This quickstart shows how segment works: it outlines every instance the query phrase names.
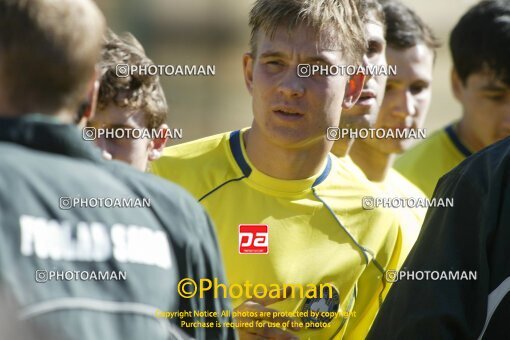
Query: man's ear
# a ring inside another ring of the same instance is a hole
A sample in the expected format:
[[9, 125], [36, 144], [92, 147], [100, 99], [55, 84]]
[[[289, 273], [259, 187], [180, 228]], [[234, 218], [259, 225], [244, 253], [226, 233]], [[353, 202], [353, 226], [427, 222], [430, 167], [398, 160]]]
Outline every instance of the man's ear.
[[245, 53], [243, 56], [243, 70], [245, 82], [247, 88], [250, 93], [251, 94], [252, 94], [253, 84], [253, 65], [254, 61], [253, 57], [251, 53]]
[[99, 79], [100, 75], [99, 71], [96, 67], [93, 78], [89, 82], [87, 89], [87, 95], [86, 99], [79, 108], [77, 126], [85, 127], [88, 121], [92, 119], [94, 116], [97, 104], [100, 81]]
[[343, 103], [342, 107], [345, 109], [349, 109], [353, 107], [356, 103], [360, 95], [363, 88], [365, 79], [365, 75], [360, 73], [356, 75], [350, 77], [350, 78], [346, 85]]
[[464, 87], [464, 85], [457, 72], [454, 67], [453, 69], [452, 67], [451, 74], [451, 81], [452, 91], [454, 95], [454, 96], [460, 103], [462, 100], [462, 90]]
[[157, 129], [161, 132], [159, 135], [164, 137], [158, 138], [156, 138], [151, 141], [151, 149], [149, 153], [149, 158], [148, 156], [149, 161], [153, 161], [158, 159], [161, 155], [166, 144], [168, 139], [166, 136], [168, 135], [167, 132], [169, 128], [167, 124], [163, 124]]

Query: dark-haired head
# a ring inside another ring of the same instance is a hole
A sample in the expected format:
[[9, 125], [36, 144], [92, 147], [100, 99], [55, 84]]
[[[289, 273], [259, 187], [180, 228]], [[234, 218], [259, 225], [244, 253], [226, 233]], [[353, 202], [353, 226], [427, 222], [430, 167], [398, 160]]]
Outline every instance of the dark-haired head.
[[396, 49], [405, 49], [413, 47], [421, 43], [423, 43], [435, 53], [435, 49], [439, 47], [440, 43], [432, 31], [415, 12], [398, 0], [382, 0], [381, 2], [386, 20], [386, 40], [389, 47]]
[[510, 87], [510, 1], [506, 0], [492, 0], [490, 1], [483, 1], [474, 6], [464, 14], [453, 30], [450, 37], [450, 48], [453, 60], [454, 67], [461, 81], [465, 83], [469, 75], [481, 71], [488, 71]]
[[385, 24], [385, 17], [384, 13], [383, 8], [380, 1], [376, 0], [364, 0], [358, 2], [358, 12], [363, 23], [366, 23], [370, 21], [375, 20], [380, 23]]

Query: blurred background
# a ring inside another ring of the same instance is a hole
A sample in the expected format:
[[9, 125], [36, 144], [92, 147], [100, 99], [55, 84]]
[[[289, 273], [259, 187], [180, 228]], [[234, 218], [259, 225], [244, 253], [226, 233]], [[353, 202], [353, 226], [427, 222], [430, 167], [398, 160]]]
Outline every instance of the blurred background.
[[[253, 0], [109, 0], [97, 2], [106, 17], [110, 27], [117, 33], [128, 31], [134, 34], [144, 47], [148, 56], [157, 64], [186, 65], [216, 65], [216, 72], [215, 76], [163, 76], [161, 79], [169, 106], [168, 122], [171, 128], [183, 129], [183, 139], [173, 140], [169, 144], [176, 144], [250, 125], [251, 121], [251, 100], [243, 81], [241, 57], [247, 51], [249, 38], [248, 15]], [[444, 45], [439, 49], [434, 72], [433, 93], [432, 102], [425, 126], [428, 130], [428, 134], [461, 115], [460, 107], [453, 97], [449, 79], [451, 64], [448, 48], [448, 39], [449, 33], [462, 14], [477, 1], [471, 0], [403, 0], [403, 2], [417, 12], [434, 31]]]

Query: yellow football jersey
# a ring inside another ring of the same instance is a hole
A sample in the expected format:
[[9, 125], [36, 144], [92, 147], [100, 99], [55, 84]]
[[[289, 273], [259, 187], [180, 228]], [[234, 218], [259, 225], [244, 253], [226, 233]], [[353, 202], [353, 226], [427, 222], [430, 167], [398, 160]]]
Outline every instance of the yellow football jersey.
[[366, 176], [363, 171], [352, 159], [349, 155], [344, 155], [346, 156], [340, 157], [338, 158], [339, 162], [340, 162], [354, 175], [361, 181], [363, 182], [367, 182], [368, 181], [370, 183], [366, 177]]
[[[327, 325], [321, 328], [307, 328], [295, 333], [302, 339], [356, 338], [349, 333], [356, 330], [356, 336], [365, 337], [381, 302], [383, 289], [386, 285], [383, 271], [395, 267], [400, 254], [399, 227], [393, 215], [385, 212], [381, 209], [363, 210], [361, 203], [361, 197], [373, 194], [371, 183], [361, 181], [345, 164], [330, 153], [321, 171], [313, 177], [300, 180], [282, 180], [271, 177], [257, 170], [247, 157], [243, 140], [243, 131], [235, 131], [206, 138], [196, 141], [166, 148], [161, 159], [152, 164], [152, 172], [184, 186], [202, 203], [214, 221], [229, 283], [240, 285], [248, 281], [253, 285], [290, 284], [312, 285], [331, 284], [334, 288], [334, 295], [324, 299], [290, 298], [267, 307], [282, 311], [327, 311], [340, 312], [332, 320], [322, 319]], [[249, 225], [267, 226], [267, 242], [255, 253], [243, 248], [241, 228]], [[246, 298], [232, 299], [234, 308], [242, 303]]]
[[[399, 229], [398, 238], [396, 243], [395, 254], [399, 255], [391, 260], [393, 261], [387, 268], [399, 269], [402, 265], [413, 246], [419, 234], [426, 212], [426, 208], [416, 208], [412, 209], [408, 208], [388, 208], [387, 210], [395, 216], [399, 223]], [[426, 198], [422, 191], [393, 169], [390, 169], [387, 176], [383, 182], [369, 182], [374, 186], [372, 197], [379, 197]], [[365, 319], [361, 323], [354, 325], [351, 324], [350, 331], [346, 337], [350, 339], [363, 339], [366, 335], [365, 330], [371, 328], [371, 319]], [[384, 290], [382, 296], [363, 299], [360, 300], [368, 301], [365, 309], [369, 315], [377, 315], [379, 307], [378, 304], [378, 299], [384, 299], [391, 287], [391, 283], [387, 282]], [[349, 156], [345, 156], [338, 159], [353, 173], [361, 180], [367, 180], [365, 175], [361, 169], [352, 160]], [[365, 291], [361, 285], [359, 287], [360, 292]]]
[[[401, 255], [398, 261], [398, 268], [402, 265], [414, 244], [418, 236], [426, 214], [427, 209], [422, 207], [410, 208], [401, 207], [397, 208], [388, 208], [396, 217], [401, 228], [402, 238], [402, 246]], [[384, 181], [380, 182], [370, 182], [376, 187], [374, 190], [374, 197], [389, 198], [397, 197], [398, 198], [407, 198], [426, 199], [425, 194], [417, 187], [394, 169], [390, 168]], [[365, 175], [361, 169], [349, 156], [344, 156], [339, 159], [351, 173], [355, 174], [362, 180], [367, 180]]]
[[471, 151], [461, 142], [453, 128], [455, 123], [441, 130], [435, 132], [429, 137], [406, 152], [396, 160], [394, 168], [431, 198], [437, 183], [440, 178], [460, 163], [467, 157], [471, 155]]
[[[418, 237], [428, 208], [420, 207], [409, 208], [403, 207], [398, 208], [392, 208], [398, 216], [399, 223], [402, 229], [402, 247], [401, 256], [398, 263], [399, 269], [412, 248]], [[426, 199], [425, 194], [418, 188], [394, 169], [390, 169], [384, 181], [377, 183], [385, 194], [389, 197], [421, 199]]]

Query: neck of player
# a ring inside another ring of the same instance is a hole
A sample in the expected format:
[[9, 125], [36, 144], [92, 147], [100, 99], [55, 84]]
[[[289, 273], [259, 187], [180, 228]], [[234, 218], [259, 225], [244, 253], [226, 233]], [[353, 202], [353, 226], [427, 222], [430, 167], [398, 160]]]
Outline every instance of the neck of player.
[[345, 156], [348, 155], [353, 144], [354, 140], [352, 139], [344, 138], [346, 139], [341, 139], [335, 142], [331, 151], [334, 155], [340, 158]]
[[453, 127], [458, 137], [463, 144], [472, 152], [477, 152], [485, 147], [483, 143], [477, 137], [470, 125], [463, 119]]
[[315, 143], [307, 148], [286, 148], [275, 144], [262, 136], [261, 133], [252, 127], [244, 133], [244, 142], [247, 155], [251, 163], [260, 171], [265, 174], [274, 178], [286, 180], [296, 180], [309, 178], [317, 174], [322, 170], [331, 146], [326, 143]]
[[349, 151], [349, 155], [354, 162], [359, 166], [369, 180], [375, 182], [380, 182], [384, 181], [393, 162], [395, 156], [393, 154], [389, 154], [375, 148], [365, 141], [361, 140], [356, 140]]

